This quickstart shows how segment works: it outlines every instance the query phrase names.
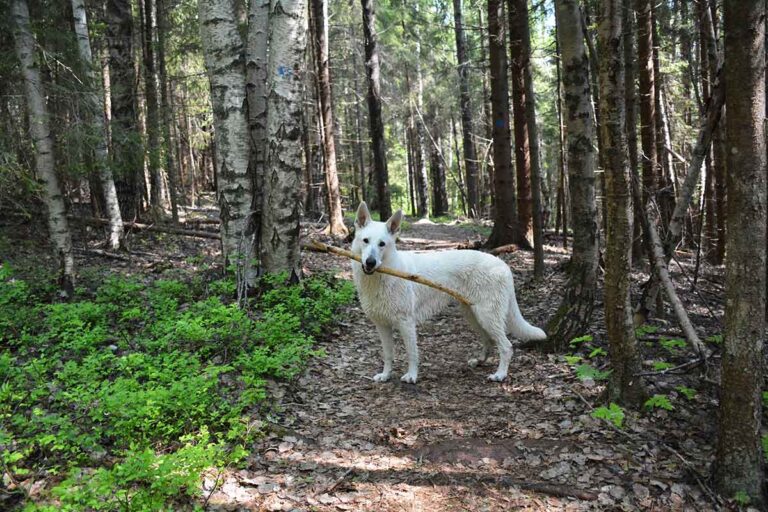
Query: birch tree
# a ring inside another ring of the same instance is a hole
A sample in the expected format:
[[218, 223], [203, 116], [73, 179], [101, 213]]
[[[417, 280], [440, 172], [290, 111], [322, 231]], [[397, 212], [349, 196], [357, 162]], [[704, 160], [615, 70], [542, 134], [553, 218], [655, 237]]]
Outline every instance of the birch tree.
[[63, 196], [55, 170], [53, 138], [51, 132], [44, 88], [36, 58], [36, 49], [37, 45], [30, 26], [30, 18], [26, 0], [12, 0], [11, 5], [16, 55], [20, 62], [23, 78], [29, 128], [34, 148], [36, 174], [43, 184], [43, 199], [46, 206], [47, 221], [59, 269], [59, 286], [62, 297], [67, 299], [74, 294], [75, 271], [71, 236], [67, 220]]
[[248, 125], [246, 114], [246, 100], [244, 54], [243, 40], [239, 32], [234, 9], [230, 0], [199, 0], [198, 6], [205, 63], [210, 82], [211, 100], [214, 118], [215, 156], [218, 172], [218, 184], [217, 191], [220, 210], [222, 245], [225, 263], [244, 267], [246, 277], [249, 281], [253, 277], [252, 258], [252, 230], [248, 229], [253, 188], [248, 171], [249, 152]]
[[95, 72], [88, 28], [86, 8], [84, 0], [72, 0], [72, 7], [74, 23], [74, 28], [77, 40], [79, 55], [85, 71], [88, 90], [87, 96], [89, 123], [94, 134], [94, 156], [106, 207], [106, 211], [109, 222], [109, 245], [112, 250], [117, 250], [120, 246], [123, 234], [123, 223], [109, 159], [108, 148], [108, 135], [107, 128], [104, 118], [104, 103], [103, 96], [98, 86], [99, 82]]
[[573, 250], [570, 262], [568, 285], [561, 305], [546, 327], [549, 338], [539, 346], [546, 350], [560, 351], [575, 337], [584, 334], [594, 309], [597, 277], [598, 255], [598, 231], [595, 195], [595, 121], [591, 101], [588, 59], [581, 26], [581, 17], [578, 0], [555, 0], [556, 25], [561, 51], [563, 84], [565, 104], [564, 114], [567, 134], [566, 144], [573, 238]]
[[300, 188], [303, 165], [303, 151], [301, 142], [303, 97], [302, 77], [307, 28], [307, 6], [305, 0], [273, 0], [271, 4], [269, 27], [267, 129], [268, 146], [261, 229], [261, 261], [265, 272], [278, 272], [287, 271], [298, 276], [300, 272], [299, 246]]

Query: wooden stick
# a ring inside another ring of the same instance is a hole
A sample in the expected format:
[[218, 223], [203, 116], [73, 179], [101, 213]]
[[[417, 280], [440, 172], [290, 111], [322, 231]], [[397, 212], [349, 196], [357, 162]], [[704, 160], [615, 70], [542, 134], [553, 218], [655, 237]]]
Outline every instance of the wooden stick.
[[[436, 289], [450, 295], [463, 304], [470, 306], [473, 304], [458, 292], [415, 274], [410, 274], [385, 267], [379, 267], [374, 271], [404, 279]], [[310, 251], [324, 253], [330, 253], [348, 258], [361, 263], [361, 258], [357, 255], [347, 250], [325, 244], [315, 240], [310, 240], [308, 243], [303, 245], [303, 248]]]
[[[148, 231], [159, 232], [202, 238], [221, 240], [221, 234], [211, 231], [195, 230], [185, 229], [155, 224], [145, 224], [133, 222], [124, 222], [124, 228], [139, 231], [144, 230]], [[73, 216], [68, 216], [69, 219], [89, 225], [101, 226], [102, 225], [108, 225], [109, 221], [105, 219], [95, 218], [84, 218]]]

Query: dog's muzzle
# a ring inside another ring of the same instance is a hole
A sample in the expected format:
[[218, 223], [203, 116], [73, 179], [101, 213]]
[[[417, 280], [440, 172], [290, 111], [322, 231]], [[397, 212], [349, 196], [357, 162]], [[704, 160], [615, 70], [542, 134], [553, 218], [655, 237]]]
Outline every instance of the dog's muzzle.
[[373, 274], [376, 268], [376, 262], [375, 258], [370, 257], [365, 260], [365, 261], [362, 265], [364, 273], [365, 273], [369, 275]]

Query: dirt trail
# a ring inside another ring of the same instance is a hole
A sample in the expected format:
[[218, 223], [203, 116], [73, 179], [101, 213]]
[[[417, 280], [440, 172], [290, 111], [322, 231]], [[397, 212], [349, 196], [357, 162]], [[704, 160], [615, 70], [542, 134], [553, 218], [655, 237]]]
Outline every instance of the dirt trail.
[[[713, 406], [677, 407], [673, 415], [663, 411], [647, 416], [628, 416], [623, 432], [589, 416], [594, 404], [603, 388], [591, 381], [580, 382], [562, 358], [516, 350], [507, 381], [499, 385], [485, 380], [495, 364], [471, 369], [466, 362], [479, 345], [455, 306], [418, 330], [422, 362], [417, 385], [401, 384], [398, 379], [384, 384], [373, 383], [371, 376], [380, 370], [380, 346], [373, 327], [356, 304], [342, 314], [343, 321], [320, 344], [328, 356], [312, 362], [304, 375], [291, 385], [271, 385], [281, 404], [270, 416], [274, 433], [259, 445], [244, 470], [228, 472], [217, 486], [213, 475], [204, 482], [210, 510], [369, 510], [374, 511], [507, 510], [713, 510], [705, 480], [711, 451]], [[531, 284], [532, 255], [523, 251], [504, 256], [514, 270], [521, 310], [529, 322], [540, 326], [559, 303], [565, 276], [558, 268], [568, 257], [556, 248], [547, 248], [549, 273], [541, 284]], [[458, 227], [414, 224], [404, 235], [403, 249], [419, 249], [430, 244], [474, 240], [480, 235]], [[308, 269], [334, 268], [348, 275], [348, 263], [331, 256], [314, 254], [305, 261]], [[404, 351], [398, 338], [395, 375], [405, 370]]]

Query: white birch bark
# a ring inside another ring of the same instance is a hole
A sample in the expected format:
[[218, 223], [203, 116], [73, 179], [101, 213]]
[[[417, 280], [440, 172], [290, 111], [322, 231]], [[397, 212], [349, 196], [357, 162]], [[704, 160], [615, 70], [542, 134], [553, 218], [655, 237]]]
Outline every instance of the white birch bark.
[[232, 0], [199, 0], [198, 4], [205, 63], [210, 82], [215, 134], [215, 156], [218, 172], [218, 199], [220, 210], [222, 243], [225, 262], [229, 265], [235, 264], [239, 268], [244, 267], [245, 276], [253, 276], [251, 251], [252, 243], [252, 233], [247, 233], [253, 188], [248, 169], [249, 152], [248, 127], [246, 108], [246, 88], [243, 40], [239, 32]]
[[302, 122], [302, 74], [306, 45], [307, 13], [305, 0], [272, 0], [270, 15], [268, 86], [267, 136], [268, 144], [266, 174], [264, 182], [264, 204], [262, 220], [261, 249], [261, 260], [266, 272], [286, 271], [299, 274], [300, 266], [298, 237], [299, 233], [300, 185], [303, 162], [301, 138]]
[[84, 0], [72, 0], [74, 26], [80, 57], [87, 75], [86, 80], [88, 88], [87, 97], [91, 128], [98, 135], [95, 139], [96, 144], [94, 148], [95, 162], [103, 190], [107, 214], [109, 222], [109, 245], [112, 250], [117, 250], [120, 246], [123, 233], [123, 225], [116, 191], [111, 169], [109, 165], [107, 137], [107, 128], [104, 116], [105, 108], [103, 95], [97, 86], [98, 82], [93, 61], [88, 29], [86, 9]]
[[42, 82], [35, 58], [36, 44], [30, 26], [29, 12], [26, 0], [13, 0], [11, 4], [11, 12], [14, 24], [16, 54], [21, 64], [27, 107], [29, 126], [35, 151], [35, 163], [37, 176], [43, 183], [43, 198], [47, 207], [47, 219], [51, 236], [60, 270], [60, 290], [64, 298], [70, 298], [74, 291], [74, 263], [71, 236], [66, 216], [65, 206], [61, 190], [54, 168], [53, 142]]

